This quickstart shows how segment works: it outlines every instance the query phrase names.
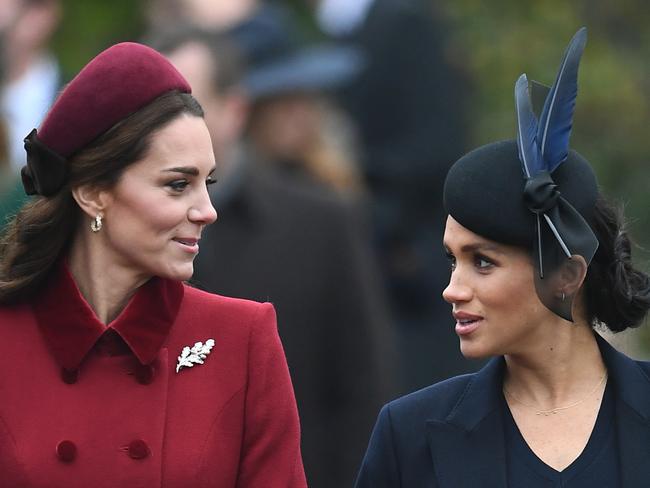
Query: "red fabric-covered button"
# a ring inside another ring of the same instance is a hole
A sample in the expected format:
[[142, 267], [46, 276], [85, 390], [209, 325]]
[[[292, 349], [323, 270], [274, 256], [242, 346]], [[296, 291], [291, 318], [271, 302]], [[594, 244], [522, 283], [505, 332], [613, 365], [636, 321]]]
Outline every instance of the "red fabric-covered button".
[[63, 440], [57, 444], [56, 449], [56, 454], [58, 458], [61, 462], [68, 463], [73, 462], [76, 457], [77, 451], [76, 445], [72, 441], [68, 440]]
[[138, 439], [139, 440], [134, 440], [129, 444], [127, 452], [129, 456], [133, 459], [143, 459], [150, 455], [150, 450], [147, 444], [144, 440]]
[[155, 372], [153, 366], [148, 364], [146, 365], [139, 364], [136, 366], [135, 375], [136, 379], [140, 384], [147, 385], [153, 382]]
[[63, 381], [67, 384], [74, 384], [78, 381], [79, 373], [79, 369], [71, 370], [64, 368], [62, 368], [61, 373], [61, 377]]

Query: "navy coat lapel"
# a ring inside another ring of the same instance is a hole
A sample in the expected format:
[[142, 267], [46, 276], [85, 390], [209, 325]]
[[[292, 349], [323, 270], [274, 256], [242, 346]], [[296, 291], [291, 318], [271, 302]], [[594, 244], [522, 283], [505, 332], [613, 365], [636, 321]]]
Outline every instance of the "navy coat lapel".
[[[427, 440], [430, 448], [438, 488], [456, 488], [480, 486], [486, 488], [507, 486], [505, 446], [502, 415], [500, 409], [504, 358], [495, 358], [490, 361], [468, 384], [454, 408], [444, 417], [430, 419], [427, 423]], [[650, 364], [634, 361], [617, 351], [596, 333], [601, 353], [615, 387], [617, 400], [616, 422], [618, 439], [622, 486], [626, 488], [646, 488], [650, 479]]]
[[617, 351], [604, 340], [597, 335], [602, 356], [609, 372], [609, 377], [614, 381], [617, 397], [616, 423], [617, 427], [622, 486], [626, 488], [647, 488], [650, 478], [650, 381], [648, 374], [650, 367], [647, 363], [635, 362]]
[[479, 371], [469, 383], [456, 405], [445, 418], [431, 419], [427, 422], [427, 435], [437, 481], [440, 488], [482, 487], [486, 488], [507, 486], [506, 477], [506, 464], [502, 414], [500, 409], [502, 376], [504, 364], [503, 358], [495, 358]]

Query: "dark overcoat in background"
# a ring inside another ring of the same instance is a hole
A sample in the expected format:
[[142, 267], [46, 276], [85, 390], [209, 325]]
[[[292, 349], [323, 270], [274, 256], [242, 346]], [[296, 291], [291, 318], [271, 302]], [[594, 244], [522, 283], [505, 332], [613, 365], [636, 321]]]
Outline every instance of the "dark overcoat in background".
[[449, 28], [440, 16], [435, 15], [435, 2], [416, 0], [373, 0], [363, 24], [339, 41], [362, 51], [367, 62], [362, 72], [341, 90], [341, 99], [358, 128], [361, 150], [360, 167], [370, 195], [374, 236], [380, 268], [388, 291], [403, 371], [399, 383], [400, 395], [450, 377], [479, 369], [482, 363], [467, 361], [460, 353], [449, 306], [440, 296], [449, 281], [449, 264], [442, 245], [446, 217], [441, 196], [446, 175], [453, 162], [466, 152], [467, 127], [465, 106], [469, 96], [467, 79], [462, 69], [462, 59], [454, 57]]
[[[357, 480], [356, 488], [502, 488], [507, 486], [504, 429], [501, 410], [502, 380], [504, 361], [501, 357], [492, 360], [478, 373], [456, 377], [429, 387], [389, 403], [381, 411]], [[617, 351], [597, 335], [602, 356], [615, 387], [617, 416], [615, 422], [618, 439], [622, 488], [647, 488], [650, 481], [650, 363], [635, 361]]]
[[310, 488], [338, 488], [352, 485], [378, 410], [392, 396], [390, 372], [381, 370], [394, 364], [386, 334], [387, 324], [371, 257], [358, 222], [347, 205], [321, 189], [267, 167], [251, 164], [239, 169], [244, 173], [230, 178], [238, 182], [227, 189], [214, 188], [213, 202], [219, 214], [219, 220], [204, 231], [195, 265], [194, 283], [199, 287], [222, 294], [272, 302], [277, 310], [279, 331], [284, 345], [297, 399], [302, 428], [302, 452]]

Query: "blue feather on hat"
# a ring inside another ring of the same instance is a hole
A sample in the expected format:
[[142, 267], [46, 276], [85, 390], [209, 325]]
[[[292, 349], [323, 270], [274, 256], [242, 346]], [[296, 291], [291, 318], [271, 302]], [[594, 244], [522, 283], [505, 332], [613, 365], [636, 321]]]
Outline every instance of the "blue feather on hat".
[[518, 133], [517, 142], [524, 172], [527, 178], [533, 177], [542, 171], [553, 172], [567, 157], [577, 94], [577, 83], [579, 62], [587, 40], [587, 30], [584, 26], [574, 35], [565, 52], [555, 81], [546, 98], [539, 121], [534, 113], [530, 97], [528, 80], [525, 74], [521, 75], [515, 86], [515, 99], [518, 123]]
[[[572, 38], [565, 52], [553, 86], [547, 91], [539, 121], [536, 115], [532, 104], [528, 78], [525, 73], [520, 76], [515, 85], [515, 102], [517, 118], [517, 147], [524, 175], [527, 181], [523, 196], [530, 201], [535, 201], [535, 205], [528, 207], [536, 214], [537, 254], [540, 278], [544, 278], [544, 265], [542, 257], [542, 220], [546, 223], [566, 257], [572, 257], [572, 251], [563, 238], [561, 213], [574, 212], [566, 201], [562, 202], [563, 211], [557, 209], [558, 201], [562, 199], [550, 175], [567, 159], [569, 152], [569, 143], [577, 94], [577, 84], [579, 61], [586, 45], [587, 31], [583, 26]], [[593, 236], [593, 250], [586, 254], [589, 262], [598, 243]], [[541, 93], [541, 85], [537, 84], [533, 86], [537, 94]], [[585, 232], [593, 235], [585, 222]], [[543, 195], [541, 201], [539, 195]]]

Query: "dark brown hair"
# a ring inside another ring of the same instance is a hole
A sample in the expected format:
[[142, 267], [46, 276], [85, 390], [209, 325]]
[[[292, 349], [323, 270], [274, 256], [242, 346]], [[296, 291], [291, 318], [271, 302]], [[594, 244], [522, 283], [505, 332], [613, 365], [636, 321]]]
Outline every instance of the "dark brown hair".
[[203, 117], [203, 110], [195, 99], [189, 94], [173, 91], [165, 94], [118, 123], [68, 160], [66, 185], [55, 195], [50, 197], [37, 197], [25, 205], [8, 227], [0, 239], [0, 303], [11, 303], [28, 296], [38, 289], [55, 263], [66, 249], [79, 223], [81, 212], [72, 195], [71, 189], [86, 184], [108, 189], [115, 185], [127, 167], [143, 158], [148, 150], [152, 134], [182, 114]]
[[650, 277], [642, 271], [635, 268], [631, 255], [632, 245], [625, 227], [622, 210], [600, 195], [595, 206], [591, 226], [599, 241], [599, 247], [588, 269], [584, 285], [587, 319], [592, 326], [603, 324], [614, 333], [640, 325], [650, 309]]

